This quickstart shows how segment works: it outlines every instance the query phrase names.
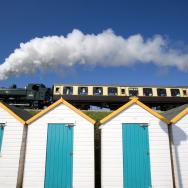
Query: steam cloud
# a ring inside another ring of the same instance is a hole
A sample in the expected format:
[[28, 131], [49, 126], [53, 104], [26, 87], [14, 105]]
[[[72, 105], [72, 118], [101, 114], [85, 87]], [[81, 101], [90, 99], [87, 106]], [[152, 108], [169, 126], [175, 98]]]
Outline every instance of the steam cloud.
[[158, 35], [148, 39], [144, 39], [140, 34], [130, 36], [129, 38], [125, 38], [118, 36], [110, 29], [106, 30], [99, 34], [84, 34], [80, 31], [75, 29], [65, 37], [63, 36], [51, 36], [40, 38], [35, 38], [25, 43], [21, 43], [19, 48], [14, 51], [0, 66], [0, 80], [7, 79], [9, 76], [14, 75], [27, 74], [34, 73], [38, 70], [45, 70], [49, 68], [52, 69], [59, 66], [71, 67], [77, 64], [109, 67], [116, 66], [128, 66], [137, 63], [142, 63], [146, 64], [151, 63], [161, 66], [172, 66], [176, 67], [180, 70], [184, 70], [188, 69], [188, 54], [187, 54], [180, 50], [171, 48], [168, 43], [162, 36]]

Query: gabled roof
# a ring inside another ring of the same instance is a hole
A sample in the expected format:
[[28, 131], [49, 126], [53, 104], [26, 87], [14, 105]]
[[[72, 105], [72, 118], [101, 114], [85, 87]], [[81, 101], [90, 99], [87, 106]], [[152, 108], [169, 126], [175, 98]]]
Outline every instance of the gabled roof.
[[13, 106], [11, 106], [3, 102], [0, 102], [0, 107], [2, 108], [13, 116], [20, 122], [25, 125], [26, 123], [25, 121], [32, 117], [33, 116], [26, 111], [22, 109], [17, 108]]
[[166, 123], [169, 123], [169, 120], [164, 117], [147, 106], [141, 102], [139, 101], [137, 97], [133, 97], [135, 98], [132, 98], [132, 100], [122, 106], [118, 109], [113, 112], [101, 120], [100, 123], [101, 124], [105, 123], [111, 119], [116, 116], [124, 110], [131, 106], [131, 105], [136, 104], [138, 105], [153, 115]]
[[183, 117], [188, 113], [188, 104], [184, 104], [184, 105], [174, 108], [163, 113], [162, 115], [168, 119], [168, 121], [169, 119], [171, 123], [175, 123]]
[[45, 109], [41, 111], [37, 114], [32, 117], [28, 120], [25, 122], [28, 124], [30, 124], [39, 118], [44, 115], [48, 112], [56, 107], [61, 104], [63, 104], [69, 108], [74, 111], [87, 120], [91, 123], [94, 124], [96, 123], [93, 119], [88, 116], [81, 111], [79, 110], [75, 107], [66, 101], [62, 98], [60, 99]]

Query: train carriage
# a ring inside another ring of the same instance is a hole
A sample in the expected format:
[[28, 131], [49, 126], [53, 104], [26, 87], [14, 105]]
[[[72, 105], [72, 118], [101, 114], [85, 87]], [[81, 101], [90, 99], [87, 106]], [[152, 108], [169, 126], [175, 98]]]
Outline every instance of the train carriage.
[[135, 97], [133, 96], [139, 97], [139, 100], [150, 107], [153, 108], [164, 111], [184, 104], [188, 102], [188, 87], [184, 87], [180, 86], [176, 87], [164, 86], [136, 86], [114, 85], [82, 85], [76, 84], [78, 85], [70, 84], [55, 84], [53, 87], [53, 100], [58, 100], [61, 96], [79, 108], [86, 109], [91, 105], [108, 108], [112, 110], [116, 109], [126, 102], [128, 102], [130, 97]]
[[130, 96], [151, 97], [188, 97], [188, 88], [186, 87], [174, 87], [148, 86], [126, 86], [106, 85], [76, 85], [68, 84], [70, 85], [62, 84], [55, 84], [53, 87], [53, 94], [54, 96], [65, 95], [78, 95], [99, 96]]

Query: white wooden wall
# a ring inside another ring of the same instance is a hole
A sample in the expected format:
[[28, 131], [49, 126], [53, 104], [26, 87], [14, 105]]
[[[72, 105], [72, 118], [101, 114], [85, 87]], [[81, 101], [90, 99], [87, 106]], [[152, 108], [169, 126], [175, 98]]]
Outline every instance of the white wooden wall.
[[14, 188], [16, 187], [19, 164], [19, 160], [22, 139], [23, 129], [23, 125], [11, 115], [6, 111], [4, 109], [0, 108], [0, 123], [6, 123], [7, 126], [4, 128], [4, 132], [0, 157], [0, 188]]
[[73, 188], [94, 188], [94, 125], [89, 122], [85, 119], [61, 103], [60, 105], [55, 108], [34, 122], [29, 126], [28, 133], [27, 145], [25, 166], [23, 188], [44, 188], [45, 172], [46, 149], [47, 139], [47, 127], [48, 123], [74, 123], [77, 125], [74, 127], [73, 150]]
[[177, 170], [178, 174], [177, 175], [179, 180], [180, 188], [187, 188], [188, 186], [188, 114], [181, 119], [174, 125], [172, 125], [173, 135], [174, 147], [175, 157], [176, 155]]
[[151, 174], [152, 188], [173, 188], [172, 179], [171, 165], [170, 158], [169, 143], [167, 125], [162, 122], [157, 118], [139, 106], [135, 104], [125, 110], [115, 117], [101, 126], [101, 132], [102, 136], [101, 141], [101, 158], [102, 188], [123, 188], [123, 160], [122, 137], [122, 123], [148, 123], [149, 136], [150, 156], [151, 170]]

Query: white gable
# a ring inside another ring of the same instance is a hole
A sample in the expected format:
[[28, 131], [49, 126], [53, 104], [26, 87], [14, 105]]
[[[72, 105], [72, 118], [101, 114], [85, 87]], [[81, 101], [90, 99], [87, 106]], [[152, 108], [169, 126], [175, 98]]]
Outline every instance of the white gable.
[[45, 114], [40, 117], [32, 123], [31, 124], [31, 125], [37, 123], [41, 122], [54, 123], [54, 120], [57, 123], [61, 122], [70, 123], [76, 123], [76, 121], [80, 121], [85, 123], [87, 124], [91, 124], [93, 128], [93, 124], [91, 123], [83, 117], [73, 110], [68, 107], [62, 103], [61, 104], [52, 109]]
[[135, 121], [141, 123], [149, 123], [151, 120], [154, 121], [160, 122], [161, 120], [153, 115], [154, 114], [149, 113], [149, 112], [138, 105], [136, 104], [134, 104], [129, 107], [125, 109], [117, 115], [102, 125], [101, 126], [102, 129], [104, 125], [105, 126], [108, 125], [108, 126], [113, 124], [117, 122], [128, 123], [134, 123]]

